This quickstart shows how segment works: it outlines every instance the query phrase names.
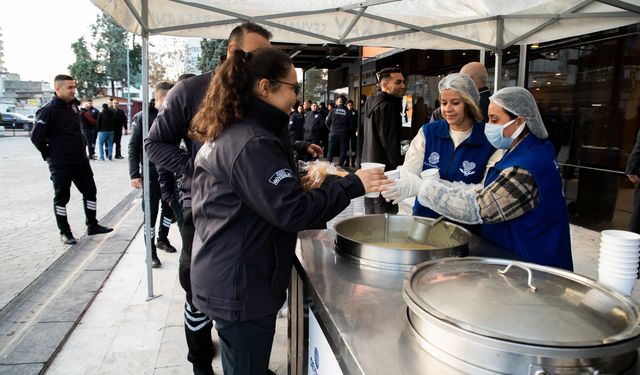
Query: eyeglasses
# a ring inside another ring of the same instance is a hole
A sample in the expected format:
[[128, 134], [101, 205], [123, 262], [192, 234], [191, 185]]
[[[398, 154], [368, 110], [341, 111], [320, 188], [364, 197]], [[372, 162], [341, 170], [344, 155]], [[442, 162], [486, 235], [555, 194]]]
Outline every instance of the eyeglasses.
[[297, 83], [295, 83], [295, 84], [282, 81], [273, 79], [272, 81], [287, 85], [292, 86], [296, 96], [299, 95], [301, 89], [301, 85]]

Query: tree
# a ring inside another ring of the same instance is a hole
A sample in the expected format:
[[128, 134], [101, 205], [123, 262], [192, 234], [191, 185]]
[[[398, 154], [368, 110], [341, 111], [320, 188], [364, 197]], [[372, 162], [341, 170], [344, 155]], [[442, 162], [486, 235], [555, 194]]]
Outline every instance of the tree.
[[96, 96], [101, 91], [101, 87], [104, 82], [104, 75], [99, 72], [99, 62], [93, 59], [87, 47], [84, 37], [80, 37], [76, 42], [71, 45], [76, 57], [75, 62], [67, 67], [76, 81], [77, 89], [79, 96], [84, 98]]
[[309, 100], [321, 102], [326, 100], [327, 93], [328, 71], [325, 69], [313, 69], [305, 71], [305, 77], [304, 96], [305, 100]]
[[199, 58], [198, 65], [198, 69], [202, 72], [207, 72], [213, 70], [219, 64], [221, 57], [226, 55], [227, 45], [227, 40], [223, 39], [201, 39], [201, 48], [202, 52]]
[[149, 73], [148, 78], [149, 84], [152, 88], [156, 82], [168, 79], [167, 78], [167, 69], [165, 65], [162, 60], [162, 53], [157, 53], [151, 52], [148, 59], [149, 65]]
[[126, 85], [127, 75], [126, 65], [127, 51], [127, 31], [121, 27], [107, 14], [104, 13], [98, 16], [96, 22], [91, 27], [93, 37], [95, 41], [94, 47], [96, 51], [97, 59], [104, 68], [104, 73], [107, 80], [111, 82], [112, 95], [115, 95], [115, 87], [114, 82], [120, 82], [123, 87]]

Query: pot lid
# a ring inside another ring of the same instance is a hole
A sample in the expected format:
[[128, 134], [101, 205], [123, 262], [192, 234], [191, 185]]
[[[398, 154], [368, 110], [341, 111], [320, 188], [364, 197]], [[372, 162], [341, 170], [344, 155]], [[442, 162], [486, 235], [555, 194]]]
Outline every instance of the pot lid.
[[[405, 280], [403, 294], [410, 309], [420, 316], [428, 315], [466, 331], [484, 336], [516, 342], [558, 347], [579, 347], [609, 344], [631, 338], [640, 334], [640, 312], [637, 306], [631, 299], [611, 290], [588, 278], [563, 270], [534, 264], [491, 258], [468, 257], [464, 258], [446, 258], [423, 263], [416, 266]], [[499, 273], [511, 265], [505, 273]]]

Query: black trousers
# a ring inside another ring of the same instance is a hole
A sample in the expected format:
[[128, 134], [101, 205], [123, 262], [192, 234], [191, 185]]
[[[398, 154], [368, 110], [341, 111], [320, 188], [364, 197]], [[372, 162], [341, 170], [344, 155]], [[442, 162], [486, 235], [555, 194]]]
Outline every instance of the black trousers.
[[220, 340], [222, 365], [225, 375], [263, 375], [267, 373], [273, 342], [275, 331], [277, 313], [268, 316], [251, 320], [234, 322], [220, 319], [216, 319], [216, 328]]
[[185, 327], [185, 333], [188, 349], [188, 355], [187, 359], [196, 367], [210, 367], [214, 356], [214, 348], [211, 336], [211, 332], [213, 325], [211, 320], [194, 306], [192, 302], [192, 296], [190, 276], [191, 252], [195, 229], [193, 221], [192, 212], [190, 207], [184, 207], [182, 215], [182, 225], [181, 229], [182, 241], [182, 247], [179, 264], [179, 281], [186, 294], [186, 302], [184, 307]]
[[94, 130], [90, 128], [82, 128], [81, 131], [83, 135], [87, 148], [87, 152], [89, 157], [94, 157], [95, 155], [95, 143]]
[[369, 198], [365, 197], [364, 200], [365, 210], [365, 214], [382, 214], [386, 213], [393, 214], [398, 214], [398, 205], [392, 204], [391, 202], [387, 202], [384, 197], [380, 196], [376, 198]]
[[114, 133], [114, 139], [115, 153], [115, 157], [122, 157], [121, 150], [121, 146], [122, 130], [118, 131], [119, 130], [115, 130]]
[[71, 232], [67, 217], [66, 206], [70, 199], [70, 190], [72, 182], [83, 196], [83, 200], [87, 226], [97, 224], [96, 215], [96, 196], [97, 192], [91, 167], [88, 160], [78, 164], [52, 165], [49, 167], [54, 190], [54, 197], [53, 202], [56, 221], [61, 234]]
[[[157, 218], [160, 208], [161, 218], [160, 225], [157, 231], [157, 236], [159, 240], [166, 240], [168, 235], [171, 224], [174, 217], [173, 211], [170, 206], [161, 200], [161, 193], [160, 186], [157, 179], [151, 180], [149, 186], [150, 203], [149, 201], [151, 221], [150, 226], [152, 231], [151, 238], [152, 247], [155, 249], [155, 226], [157, 222]], [[142, 207], [144, 213], [145, 208], [144, 199]]]

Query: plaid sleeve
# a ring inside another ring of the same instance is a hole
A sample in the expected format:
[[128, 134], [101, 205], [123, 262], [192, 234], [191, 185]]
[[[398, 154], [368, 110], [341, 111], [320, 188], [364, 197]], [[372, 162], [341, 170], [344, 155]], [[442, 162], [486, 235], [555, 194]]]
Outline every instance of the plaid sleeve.
[[527, 170], [519, 167], [512, 167], [506, 169], [501, 172], [497, 179], [479, 193], [477, 199], [480, 209], [480, 215], [484, 223], [492, 224], [514, 219], [535, 208], [538, 203], [538, 191], [537, 186], [533, 177]]

